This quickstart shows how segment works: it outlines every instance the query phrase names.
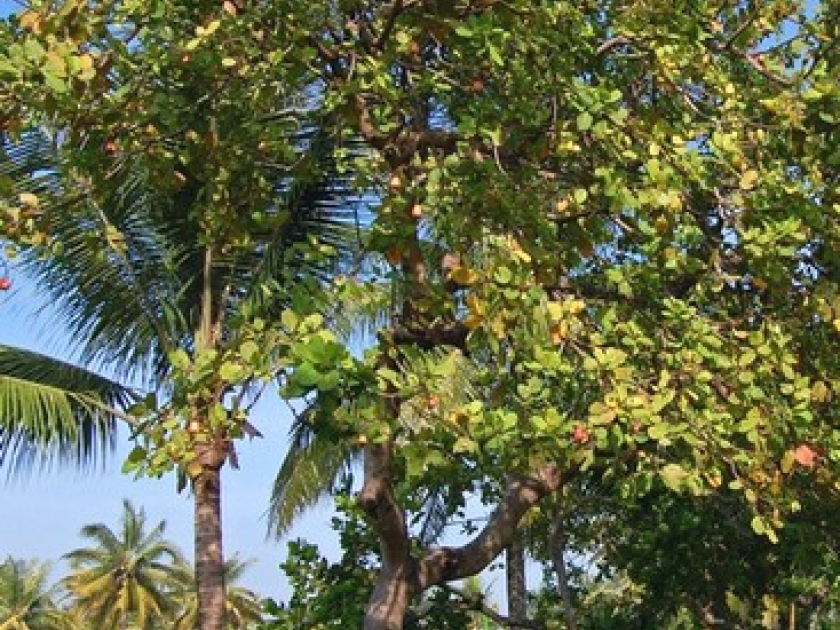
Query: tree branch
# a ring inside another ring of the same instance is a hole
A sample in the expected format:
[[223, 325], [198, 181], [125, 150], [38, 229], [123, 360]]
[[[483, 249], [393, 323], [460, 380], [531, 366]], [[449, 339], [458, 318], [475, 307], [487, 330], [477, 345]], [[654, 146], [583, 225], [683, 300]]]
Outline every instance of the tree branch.
[[418, 577], [420, 590], [477, 574], [492, 562], [510, 543], [517, 534], [519, 523], [524, 514], [546, 496], [557, 489], [565, 479], [556, 464], [548, 464], [530, 475], [518, 478], [510, 483], [506, 495], [481, 532], [470, 542], [459, 548], [432, 548], [419, 560]]
[[616, 36], [605, 41], [599, 45], [595, 52], [598, 56], [603, 55], [609, 52], [613, 49], [622, 46], [628, 46], [634, 43], [631, 39], [625, 36]]
[[451, 322], [434, 324], [426, 326], [403, 326], [393, 328], [390, 332], [391, 338], [395, 344], [413, 344], [424, 349], [429, 349], [443, 345], [464, 349], [470, 330], [463, 322]]

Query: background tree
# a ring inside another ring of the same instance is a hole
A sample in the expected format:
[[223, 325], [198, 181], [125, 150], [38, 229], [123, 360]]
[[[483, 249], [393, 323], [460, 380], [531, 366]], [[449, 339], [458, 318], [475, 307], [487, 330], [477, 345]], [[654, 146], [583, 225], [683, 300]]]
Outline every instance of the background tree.
[[166, 524], [162, 521], [148, 531], [144, 512], [125, 500], [120, 528], [116, 531], [101, 523], [88, 525], [82, 528], [81, 534], [92, 546], [75, 549], [64, 556], [70, 563], [70, 573], [64, 580], [64, 585], [72, 596], [81, 618], [101, 628], [112, 630], [123, 630], [129, 627], [152, 628], [167, 619], [178, 606], [170, 594], [176, 583], [176, 564], [182, 561], [179, 550], [163, 537]]
[[58, 588], [48, 584], [50, 568], [49, 564], [31, 560], [18, 560], [8, 557], [0, 565], [0, 628], [7, 630], [63, 630], [68, 627], [69, 618], [65, 612], [57, 606]]
[[133, 399], [133, 393], [117, 383], [89, 371], [56, 359], [17, 348], [2, 346], [0, 350], [0, 463], [10, 475], [22, 472], [32, 466], [48, 466], [52, 463], [85, 466], [100, 462], [115, 443], [117, 418]]
[[[86, 466], [98, 463], [114, 445], [116, 434], [116, 418], [134, 399], [131, 391], [111, 380], [77, 366], [26, 350], [5, 346], [0, 349], [0, 463], [9, 475], [23, 472], [33, 466], [47, 466], [52, 463]], [[53, 155], [47, 138], [42, 133], [33, 133], [18, 145], [3, 141], [0, 151], [0, 209], [5, 208], [4, 224], [8, 229], [5, 236], [27, 242], [39, 242], [44, 234], [35, 213], [15, 212], [3, 202], [14, 194], [35, 197], [50, 189], [50, 178], [46, 176], [54, 166]], [[4, 280], [11, 286], [13, 279], [6, 263]]]

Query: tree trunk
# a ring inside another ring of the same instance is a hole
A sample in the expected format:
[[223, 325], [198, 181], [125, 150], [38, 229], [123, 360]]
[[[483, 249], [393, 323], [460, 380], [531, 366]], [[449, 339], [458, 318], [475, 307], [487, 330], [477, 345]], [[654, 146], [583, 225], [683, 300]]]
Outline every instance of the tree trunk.
[[193, 484], [195, 515], [195, 564], [198, 599], [198, 630], [225, 630], [226, 597], [222, 540], [221, 505], [221, 467], [225, 456], [212, 447], [205, 447], [204, 451], [199, 451], [200, 473], [192, 479]]
[[393, 493], [391, 470], [392, 444], [370, 445], [366, 450], [364, 463], [365, 481], [359, 495], [360, 504], [372, 519], [380, 538], [382, 565], [365, 614], [364, 630], [402, 630], [406, 613], [415, 590], [412, 580], [416, 575], [410, 551], [410, 543], [402, 509], [397, 503]]
[[527, 618], [527, 588], [525, 572], [526, 558], [524, 541], [521, 534], [514, 537], [506, 551], [507, 596], [508, 604], [508, 616], [514, 627], [519, 623], [525, 622]]
[[573, 603], [565, 557], [566, 538], [565, 533], [565, 517], [562, 506], [563, 497], [558, 493], [560, 503], [552, 526], [551, 537], [551, 555], [554, 569], [557, 579], [558, 592], [563, 602], [566, 625], [567, 630], [577, 630], [576, 614]]
[[367, 607], [364, 624], [364, 630], [403, 630], [405, 619], [413, 593], [411, 579], [410, 562], [395, 566], [387, 562], [383, 562], [372, 594]]

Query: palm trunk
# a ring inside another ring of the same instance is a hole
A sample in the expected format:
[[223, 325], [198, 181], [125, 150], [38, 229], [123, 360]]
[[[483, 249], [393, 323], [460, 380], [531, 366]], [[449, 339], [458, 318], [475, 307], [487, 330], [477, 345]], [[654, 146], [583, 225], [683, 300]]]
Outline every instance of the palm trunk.
[[212, 447], [207, 447], [207, 452], [200, 455], [201, 471], [193, 480], [195, 519], [195, 556], [198, 599], [198, 630], [224, 630], [226, 625], [224, 562], [222, 543], [221, 502], [221, 463], [225, 459]]
[[[221, 497], [221, 470], [227, 457], [228, 450], [221, 440], [221, 436], [217, 434], [210, 437], [203, 437], [196, 445], [196, 462], [201, 467], [192, 479], [194, 497], [195, 521], [194, 526], [196, 583], [198, 598], [198, 630], [226, 630], [226, 594], [222, 540]], [[202, 298], [199, 325], [195, 336], [197, 352], [202, 352], [216, 347], [221, 320], [214, 307], [215, 302], [212, 281], [214, 251], [212, 246], [206, 248], [204, 253]], [[209, 427], [203, 414], [206, 406], [198, 403], [193, 410], [192, 419], [199, 429]]]

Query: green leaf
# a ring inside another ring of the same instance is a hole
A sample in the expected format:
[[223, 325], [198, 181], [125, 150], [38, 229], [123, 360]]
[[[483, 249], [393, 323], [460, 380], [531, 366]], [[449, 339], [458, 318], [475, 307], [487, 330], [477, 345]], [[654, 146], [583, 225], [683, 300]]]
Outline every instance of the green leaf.
[[316, 386], [321, 379], [321, 375], [317, 368], [312, 363], [304, 362], [297, 367], [293, 373], [292, 378], [295, 383], [303, 387], [309, 387]]
[[576, 125], [579, 131], [588, 131], [591, 127], [593, 123], [593, 119], [592, 115], [588, 112], [585, 111], [580, 113], [577, 117], [576, 121]]

